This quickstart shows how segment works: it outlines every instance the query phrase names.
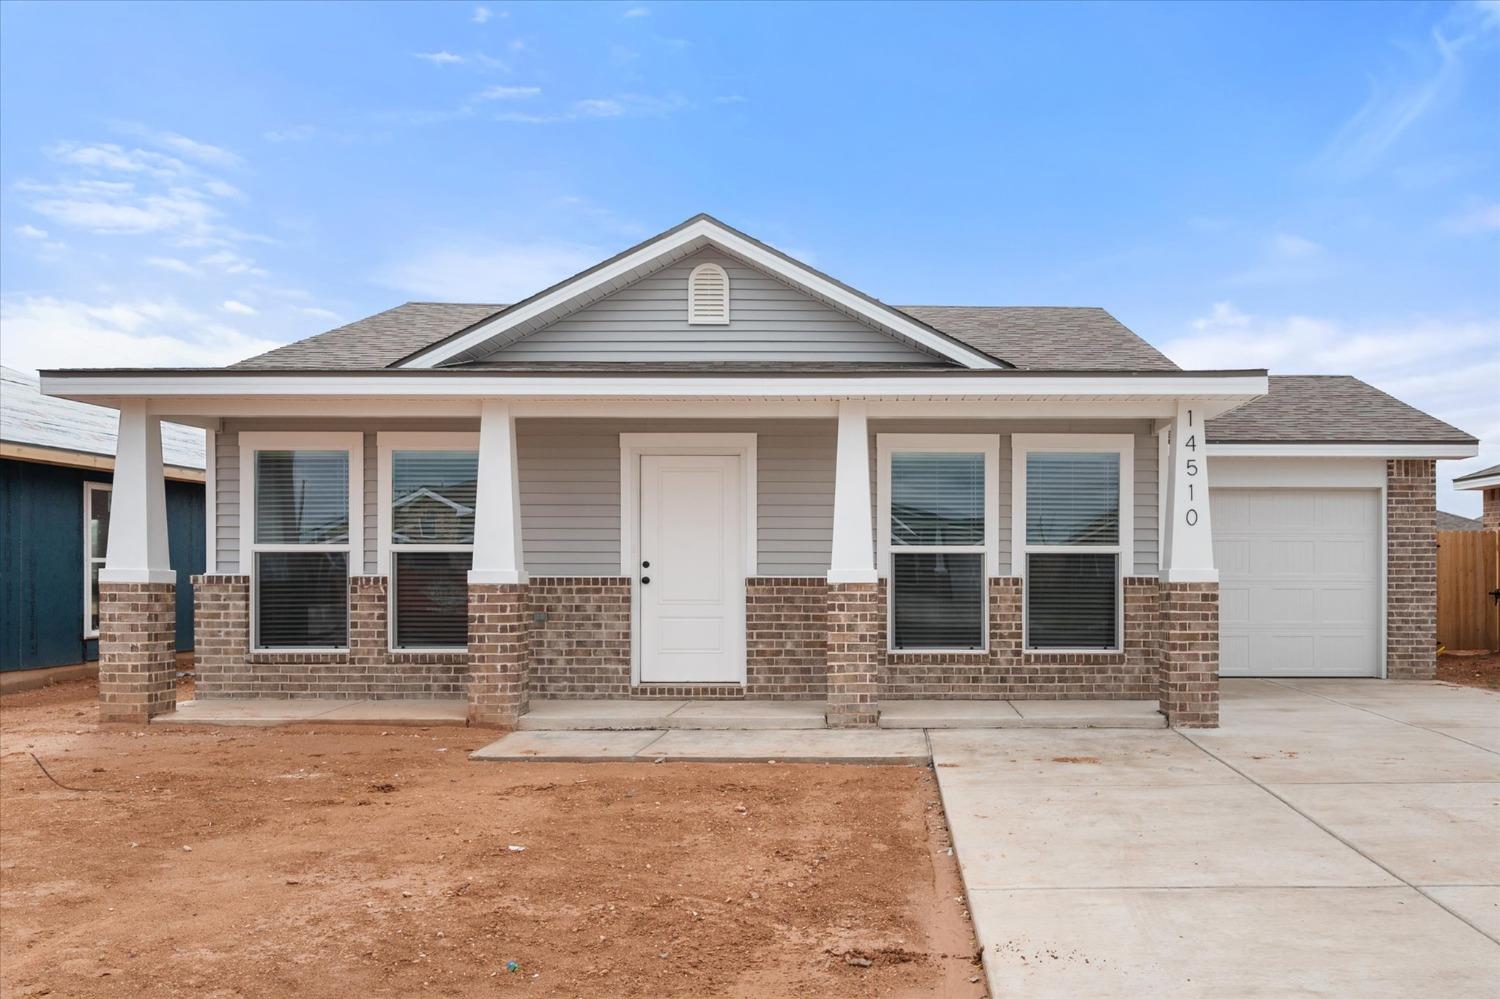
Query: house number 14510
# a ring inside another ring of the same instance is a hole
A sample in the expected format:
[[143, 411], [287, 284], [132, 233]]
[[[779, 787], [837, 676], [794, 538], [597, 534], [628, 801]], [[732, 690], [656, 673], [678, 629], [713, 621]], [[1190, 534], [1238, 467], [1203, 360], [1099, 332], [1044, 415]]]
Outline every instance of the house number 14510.
[[[1186, 413], [1189, 432], [1183, 443], [1184, 450], [1191, 454], [1195, 454], [1197, 449], [1196, 434], [1192, 429], [1194, 416], [1193, 412], [1190, 408]], [[1198, 464], [1195, 457], [1187, 457], [1185, 464], [1186, 475], [1191, 479], [1197, 476], [1199, 471]], [[1194, 526], [1198, 523], [1199, 515], [1195, 507], [1189, 506], [1184, 515], [1186, 524], [1190, 527]], [[1188, 502], [1192, 503], [1195, 499], [1194, 483], [1190, 481], [1187, 484]]]

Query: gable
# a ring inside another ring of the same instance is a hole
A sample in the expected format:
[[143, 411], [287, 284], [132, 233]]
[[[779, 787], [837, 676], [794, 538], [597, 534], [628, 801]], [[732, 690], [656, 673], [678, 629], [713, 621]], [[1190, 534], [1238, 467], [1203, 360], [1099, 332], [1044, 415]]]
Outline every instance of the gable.
[[[951, 364], [948, 360], [872, 326], [716, 248], [705, 248], [675, 261], [482, 357], [481, 361], [606, 363], [613, 362], [807, 362]], [[705, 262], [720, 265], [729, 279], [729, 322], [708, 325], [689, 323], [689, 275]]]

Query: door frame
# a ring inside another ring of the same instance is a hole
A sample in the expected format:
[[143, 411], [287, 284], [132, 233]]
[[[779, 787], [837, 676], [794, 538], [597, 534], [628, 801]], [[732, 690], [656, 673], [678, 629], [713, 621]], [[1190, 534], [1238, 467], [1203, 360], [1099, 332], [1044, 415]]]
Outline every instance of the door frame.
[[[743, 516], [742, 550], [744, 561], [743, 577], [756, 576], [758, 569], [757, 537], [758, 533], [757, 436], [753, 433], [682, 432], [678, 433], [620, 433], [620, 511], [621, 575], [631, 579], [631, 684], [641, 684], [641, 610], [639, 541], [640, 537], [640, 460], [642, 455], [730, 455], [739, 457]], [[741, 661], [741, 683], [745, 674], [745, 606], [741, 598], [735, 633]]]

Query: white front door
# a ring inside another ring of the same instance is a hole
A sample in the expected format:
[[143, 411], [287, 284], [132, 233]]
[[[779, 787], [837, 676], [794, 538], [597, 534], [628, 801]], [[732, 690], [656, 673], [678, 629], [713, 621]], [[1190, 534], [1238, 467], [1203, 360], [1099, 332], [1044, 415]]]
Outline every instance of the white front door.
[[640, 533], [641, 681], [648, 683], [742, 683], [744, 679], [744, 521], [740, 457], [736, 455], [642, 455], [640, 473]]

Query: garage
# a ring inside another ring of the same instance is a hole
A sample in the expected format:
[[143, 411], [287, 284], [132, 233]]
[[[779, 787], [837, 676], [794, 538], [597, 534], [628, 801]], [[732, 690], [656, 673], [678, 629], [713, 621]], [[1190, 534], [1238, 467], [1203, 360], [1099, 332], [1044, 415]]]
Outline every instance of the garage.
[[1382, 675], [1382, 542], [1381, 491], [1367, 488], [1218, 488], [1211, 490], [1215, 559], [1220, 575], [1222, 676], [1297, 676], [1358, 677]]

